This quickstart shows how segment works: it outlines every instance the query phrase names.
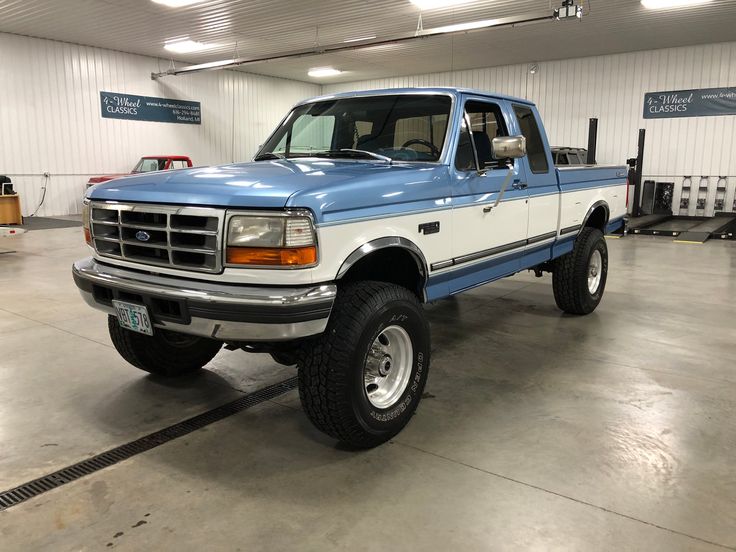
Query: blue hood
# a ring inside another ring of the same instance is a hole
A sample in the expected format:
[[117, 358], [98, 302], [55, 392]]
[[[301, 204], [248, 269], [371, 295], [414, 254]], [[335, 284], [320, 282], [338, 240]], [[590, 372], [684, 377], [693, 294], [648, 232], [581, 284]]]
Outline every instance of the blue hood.
[[319, 221], [329, 212], [368, 208], [387, 204], [428, 200], [445, 195], [447, 185], [447, 166], [433, 164], [411, 163], [389, 165], [383, 162], [321, 159], [306, 159], [265, 161], [172, 171], [155, 172], [129, 176], [93, 186], [86, 195], [91, 199], [132, 202], [239, 208], [268, 208], [303, 207], [312, 209]]

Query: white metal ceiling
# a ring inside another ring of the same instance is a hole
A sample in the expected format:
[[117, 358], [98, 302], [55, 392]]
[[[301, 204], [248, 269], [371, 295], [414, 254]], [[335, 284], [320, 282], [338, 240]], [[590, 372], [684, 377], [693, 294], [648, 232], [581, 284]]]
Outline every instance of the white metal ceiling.
[[[0, 31], [59, 40], [175, 60], [177, 65], [281, 52], [368, 36], [390, 36], [416, 29], [419, 11], [409, 0], [210, 0], [185, 8], [170, 8], [144, 0], [0, 0]], [[546, 22], [512, 28], [484, 30], [450, 37], [429, 38], [399, 45], [380, 46], [362, 50], [250, 65], [243, 69], [252, 72], [312, 82], [337, 82], [556, 59], [694, 44], [736, 40], [736, 0], [717, 0], [701, 7], [653, 12], [641, 7], [639, 0], [584, 0], [586, 15], [581, 22]], [[423, 12], [423, 27], [427, 28], [554, 8], [560, 0], [478, 0], [454, 7]], [[173, 56], [162, 48], [166, 40], [184, 37], [218, 46], [205, 52]], [[317, 66], [333, 66], [346, 72], [337, 77], [314, 79], [307, 76], [307, 69]]]

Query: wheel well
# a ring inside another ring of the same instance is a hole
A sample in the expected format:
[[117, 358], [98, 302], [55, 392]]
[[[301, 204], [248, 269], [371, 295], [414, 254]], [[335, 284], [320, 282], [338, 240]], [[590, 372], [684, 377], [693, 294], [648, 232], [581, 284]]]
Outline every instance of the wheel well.
[[600, 229], [601, 231], [605, 231], [605, 227], [607, 223], [608, 215], [607, 210], [604, 205], [600, 205], [595, 207], [587, 219], [586, 218], [585, 226]]
[[389, 247], [377, 250], [359, 259], [341, 278], [340, 282], [351, 282], [365, 280], [371, 280], [392, 283], [406, 288], [416, 294], [420, 301], [424, 301], [424, 292], [425, 278], [424, 269], [420, 270], [418, 262], [411, 252], [401, 247]]

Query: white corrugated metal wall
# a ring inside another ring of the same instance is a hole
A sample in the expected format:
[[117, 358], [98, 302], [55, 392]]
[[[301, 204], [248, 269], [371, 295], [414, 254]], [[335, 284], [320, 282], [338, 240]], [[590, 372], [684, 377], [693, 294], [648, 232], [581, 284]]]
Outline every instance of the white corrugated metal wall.
[[[529, 64], [391, 78], [327, 85], [322, 88], [324, 93], [364, 89], [422, 86], [456, 86], [483, 89], [531, 99], [539, 106], [551, 143], [555, 145], [587, 147], [588, 118], [599, 117], [598, 162], [622, 164], [627, 158], [636, 156], [638, 129], [645, 128], [647, 132], [643, 177], [676, 183], [673, 205], [677, 213], [683, 176], [710, 176], [707, 183], [708, 205], [717, 192], [718, 176], [728, 176], [724, 210], [733, 210], [736, 187], [736, 116], [643, 120], [643, 104], [645, 92], [736, 86], [736, 42], [726, 43], [648, 51], [538, 63], [537, 73], [531, 74]], [[688, 213], [712, 215], [712, 208], [702, 213], [691, 200]]]
[[[38, 215], [61, 215], [78, 213], [86, 181], [91, 175], [129, 171], [140, 156], [147, 154], [187, 154], [200, 166], [250, 159], [257, 147], [294, 103], [321, 92], [318, 85], [230, 71], [207, 72], [152, 81], [149, 73], [167, 68], [165, 61], [96, 48], [0, 33], [0, 174], [9, 174], [21, 198], [24, 216], [32, 213], [40, 203], [43, 185], [47, 184], [46, 197]], [[202, 125], [190, 125], [103, 119], [100, 115], [100, 90], [199, 101], [202, 106]], [[50, 179], [43, 178], [44, 172], [50, 173]]]
[[[140, 155], [155, 153], [182, 153], [191, 155], [197, 164], [206, 165], [248, 159], [289, 107], [298, 100], [321, 93], [317, 85], [228, 71], [208, 72], [151, 81], [148, 74], [166, 68], [165, 61], [100, 49], [0, 33], [0, 174], [10, 174], [22, 195], [24, 215], [34, 211], [40, 200], [42, 186], [47, 183], [47, 196], [39, 215], [57, 215], [78, 212], [83, 187], [89, 175], [128, 171]], [[586, 146], [588, 118], [599, 117], [598, 161], [604, 163], [620, 163], [635, 155], [638, 128], [648, 129], [644, 177], [677, 182], [673, 205], [678, 206], [683, 176], [711, 176], [700, 196], [715, 197], [720, 176], [727, 176], [725, 198], [726, 210], [732, 209], [736, 192], [736, 116], [649, 120], [642, 119], [644, 92], [736, 85], [736, 42], [538, 63], [537, 73], [531, 75], [528, 64], [326, 85], [321, 88], [324, 93], [346, 90], [410, 86], [467, 86], [530, 98], [538, 104], [553, 145]], [[99, 90], [196, 100], [202, 103], [203, 125], [181, 125], [101, 119], [99, 112]], [[692, 200], [689, 214], [713, 214], [696, 211]], [[52, 173], [48, 182], [41, 174]]]

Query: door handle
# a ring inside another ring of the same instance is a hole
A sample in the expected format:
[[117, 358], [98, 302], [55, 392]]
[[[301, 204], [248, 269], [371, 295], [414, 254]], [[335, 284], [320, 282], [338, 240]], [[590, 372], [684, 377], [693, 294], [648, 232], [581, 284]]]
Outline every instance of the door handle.
[[513, 189], [518, 190], [522, 190], [527, 188], [528, 187], [528, 183], [524, 182], [515, 182], [512, 187]]

